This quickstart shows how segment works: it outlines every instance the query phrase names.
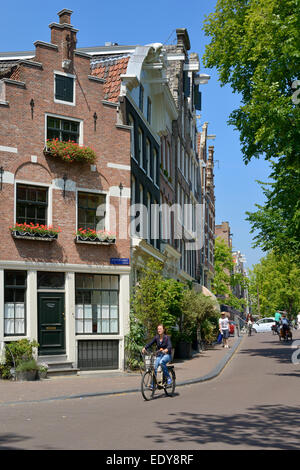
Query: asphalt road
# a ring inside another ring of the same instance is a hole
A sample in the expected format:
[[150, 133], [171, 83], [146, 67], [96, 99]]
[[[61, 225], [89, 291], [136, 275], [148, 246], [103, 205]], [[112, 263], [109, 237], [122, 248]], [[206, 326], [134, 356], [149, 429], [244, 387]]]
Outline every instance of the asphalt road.
[[[300, 364], [293, 364], [291, 358], [296, 350], [291, 348], [291, 343], [283, 344], [271, 333], [260, 333], [249, 338], [245, 337], [239, 349], [218, 378], [200, 384], [178, 387], [176, 397], [169, 398], [160, 393], [152, 402], [145, 402], [139, 393], [135, 393], [106, 397], [98, 397], [41, 403], [9, 405], [0, 406], [0, 449], [41, 449], [45, 450], [68, 449], [135, 449], [160, 450], [169, 449], [180, 450], [225, 449], [300, 449], [300, 395], [299, 391], [300, 377]], [[300, 331], [294, 333], [294, 339], [300, 339]]]

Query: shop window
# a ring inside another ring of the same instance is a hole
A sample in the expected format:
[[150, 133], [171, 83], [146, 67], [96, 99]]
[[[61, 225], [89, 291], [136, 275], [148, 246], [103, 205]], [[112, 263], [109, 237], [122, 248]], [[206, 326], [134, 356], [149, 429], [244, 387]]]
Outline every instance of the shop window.
[[76, 274], [76, 334], [118, 334], [119, 330], [119, 276], [81, 274]]

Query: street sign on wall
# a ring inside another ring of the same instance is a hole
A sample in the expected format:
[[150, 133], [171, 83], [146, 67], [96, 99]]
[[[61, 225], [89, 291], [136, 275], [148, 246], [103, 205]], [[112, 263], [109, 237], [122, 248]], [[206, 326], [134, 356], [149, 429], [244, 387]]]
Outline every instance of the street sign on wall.
[[127, 265], [131, 264], [129, 262], [129, 258], [110, 258], [110, 264], [117, 265]]

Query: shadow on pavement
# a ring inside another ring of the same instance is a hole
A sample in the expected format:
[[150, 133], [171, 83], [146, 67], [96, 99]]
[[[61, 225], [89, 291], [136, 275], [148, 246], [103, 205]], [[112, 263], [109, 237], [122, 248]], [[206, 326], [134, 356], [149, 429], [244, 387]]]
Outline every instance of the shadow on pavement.
[[291, 363], [291, 357], [294, 350], [291, 347], [291, 342], [287, 343], [278, 343], [278, 347], [268, 347], [270, 348], [263, 347], [247, 349], [242, 348], [239, 353], [248, 355], [250, 357], [256, 357], [258, 356], [277, 360], [277, 362], [282, 363]]
[[22, 443], [26, 440], [30, 439], [30, 437], [19, 435], [12, 433], [9, 433], [5, 434], [1, 434], [0, 437], [0, 450], [19, 450], [24, 448], [22, 446], [18, 447], [15, 447], [16, 443]]
[[188, 450], [190, 445], [204, 446], [206, 444], [217, 444], [218, 448], [222, 448], [222, 443], [224, 446], [238, 446], [244, 448], [250, 448], [287, 450], [298, 449], [299, 445], [300, 422], [299, 407], [284, 406], [280, 404], [278, 405], [265, 405], [254, 408], [249, 408], [247, 412], [228, 416], [221, 416], [209, 414], [183, 413], [176, 413], [170, 414], [168, 422], [155, 422], [159, 430], [157, 435], [147, 435], [146, 438], [150, 439], [157, 444], [170, 444], [172, 447], [177, 444], [184, 444]]

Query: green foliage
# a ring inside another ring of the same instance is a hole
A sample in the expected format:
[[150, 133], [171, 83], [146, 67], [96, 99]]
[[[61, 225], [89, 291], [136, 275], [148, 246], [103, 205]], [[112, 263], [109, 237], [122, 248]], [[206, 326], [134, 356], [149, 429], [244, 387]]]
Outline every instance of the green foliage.
[[284, 254], [280, 255], [270, 252], [267, 256], [261, 259], [260, 263], [256, 264], [250, 272], [249, 292], [252, 308], [254, 313], [264, 316], [273, 316], [276, 310], [286, 310], [290, 317], [294, 317], [300, 310], [300, 267], [294, 262], [292, 262], [288, 256]]
[[36, 361], [37, 360], [32, 359], [31, 360], [20, 362], [16, 368], [16, 372], [22, 372], [38, 370], [40, 369]]
[[71, 141], [67, 142], [62, 142], [57, 139], [47, 140], [46, 148], [46, 152], [50, 154], [51, 156], [59, 158], [66, 162], [70, 163], [75, 161], [80, 162], [94, 163], [96, 159], [95, 151], [88, 147], [81, 146], [75, 142]]
[[24, 338], [24, 339], [8, 343], [5, 349], [5, 363], [0, 365], [0, 373], [2, 378], [7, 379], [11, 377], [10, 369], [11, 369], [15, 366], [17, 367], [23, 362], [31, 361], [33, 358], [33, 349], [38, 347], [39, 345], [35, 340], [31, 341]]
[[300, 60], [299, 38], [300, 28], [299, 0], [218, 0], [215, 11], [206, 18], [204, 25], [205, 34], [211, 38], [203, 58], [205, 67], [217, 67], [221, 85], [230, 84], [234, 92], [240, 93], [242, 105], [231, 113], [229, 121], [240, 133], [243, 157], [246, 164], [252, 159], [262, 157], [272, 162], [272, 189], [265, 190], [266, 202], [264, 206], [258, 206], [258, 211], [248, 215], [254, 231], [259, 231], [254, 242], [265, 251], [272, 249], [292, 255], [300, 251], [299, 221], [300, 217], [299, 211], [300, 171], [299, 163], [300, 147], [300, 106], [295, 97], [295, 81], [299, 80]]
[[256, 205], [258, 211], [251, 213], [247, 211], [247, 220], [251, 223], [252, 227], [251, 233], [256, 233], [254, 240], [254, 247], [260, 246], [265, 251], [273, 250], [279, 254], [285, 253], [289, 255], [291, 259], [300, 264], [300, 168], [285, 168], [284, 162], [281, 165], [273, 163], [274, 170], [272, 174], [275, 180], [270, 184], [261, 184], [266, 200], [265, 206]]
[[169, 333], [176, 325], [181, 312], [181, 303], [183, 295], [184, 285], [172, 279], [164, 279], [162, 275], [162, 264], [154, 260], [150, 260], [142, 271], [142, 276], [139, 282], [135, 287], [132, 297], [132, 309], [135, 317], [145, 328], [147, 340], [151, 338], [156, 334], [157, 325], [161, 323], [165, 326]]
[[183, 306], [182, 307], [183, 314], [182, 325], [182, 329], [187, 337], [190, 341], [196, 337], [197, 333], [199, 333], [202, 341], [206, 343], [211, 343], [215, 338], [218, 326], [218, 311], [215, 300], [210, 297], [208, 297], [201, 293], [198, 293], [193, 290], [186, 290], [184, 294]]
[[231, 250], [221, 238], [217, 237], [215, 240], [215, 244], [214, 267], [215, 273], [212, 285], [212, 291], [218, 298], [220, 304], [224, 303], [238, 310], [244, 309], [245, 299], [238, 299], [232, 292], [232, 288], [236, 285], [241, 285], [244, 289], [246, 281], [245, 277], [239, 274], [234, 274], [233, 272], [234, 264]]
[[141, 349], [145, 346], [146, 340], [146, 335], [145, 328], [137, 319], [131, 311], [130, 316], [130, 329], [129, 333], [125, 337], [125, 361], [127, 369], [135, 370], [143, 365], [143, 360], [141, 356]]

